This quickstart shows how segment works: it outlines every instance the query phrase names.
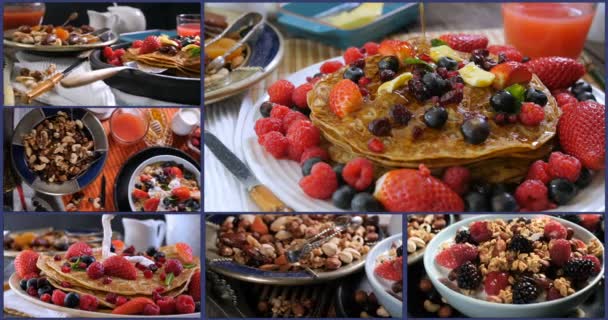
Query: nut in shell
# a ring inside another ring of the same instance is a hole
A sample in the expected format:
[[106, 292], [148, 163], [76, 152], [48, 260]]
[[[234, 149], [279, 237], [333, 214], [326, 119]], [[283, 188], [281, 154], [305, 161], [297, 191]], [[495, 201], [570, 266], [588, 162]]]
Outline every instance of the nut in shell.
[[338, 253], [338, 256], [341, 261], [346, 264], [350, 264], [353, 260], [353, 257], [351, 253], [347, 251], [342, 251]]
[[329, 242], [324, 244], [323, 244], [321, 248], [322, 249], [324, 254], [329, 257], [336, 255], [338, 252], [338, 248], [336, 244], [334, 243]]

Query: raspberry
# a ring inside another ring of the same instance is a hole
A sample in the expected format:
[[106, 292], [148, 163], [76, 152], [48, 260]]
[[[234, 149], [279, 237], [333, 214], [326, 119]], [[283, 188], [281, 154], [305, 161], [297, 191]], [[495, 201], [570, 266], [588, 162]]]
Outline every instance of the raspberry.
[[458, 166], [446, 168], [442, 178], [443, 182], [455, 192], [461, 195], [465, 194], [468, 189], [468, 185], [471, 179], [471, 174], [468, 168]]
[[63, 306], [64, 304], [64, 300], [66, 295], [67, 294], [62, 291], [58, 289], [53, 290], [53, 291], [51, 299], [53, 304], [60, 306]]
[[157, 305], [149, 303], [144, 306], [143, 313], [141, 314], [146, 315], [159, 315], [160, 313], [160, 309]]
[[472, 223], [469, 227], [469, 231], [471, 235], [471, 236], [475, 242], [480, 243], [489, 240], [492, 236], [492, 234], [489, 229], [486, 221], [477, 221]]
[[110, 284], [112, 281], [113, 280], [109, 277], [105, 277], [104, 279], [103, 277], [102, 283], [105, 284]]
[[564, 274], [567, 277], [571, 278], [575, 280], [585, 280], [592, 275], [595, 269], [595, 263], [588, 259], [574, 258], [567, 261], [563, 268]]
[[61, 271], [64, 273], [70, 273], [71, 271], [71, 269], [69, 265], [64, 265], [61, 267]]
[[526, 304], [534, 301], [538, 296], [540, 292], [534, 280], [534, 279], [524, 276], [519, 279], [513, 286], [513, 303], [518, 304]]
[[292, 83], [286, 80], [279, 80], [274, 83], [268, 88], [268, 93], [270, 98], [269, 100], [274, 103], [290, 106], [292, 103], [291, 97], [295, 87]]
[[92, 279], [98, 279], [104, 276], [104, 268], [102, 263], [97, 261], [95, 261], [87, 268], [86, 269], [87, 276]]
[[542, 160], [538, 160], [533, 163], [532, 164], [529, 169], [527, 175], [526, 180], [539, 180], [546, 184], [551, 180], [551, 176], [548, 173], [548, 164]]
[[517, 188], [515, 192], [515, 198], [518, 204], [522, 209], [530, 211], [540, 211], [549, 208], [548, 191], [547, 187], [539, 180], [527, 180], [520, 184]]
[[550, 255], [551, 263], [559, 267], [563, 266], [569, 259], [571, 254], [571, 246], [569, 241], [565, 239], [557, 239], [551, 241], [549, 251]]
[[373, 165], [370, 161], [364, 158], [355, 158], [347, 163], [343, 169], [342, 176], [347, 183], [358, 191], [362, 191], [369, 187], [373, 181], [374, 174], [374, 170]]
[[568, 92], [561, 92], [563, 93], [558, 93], [555, 97], [556, 100], [559, 107], [562, 107], [568, 104], [573, 103], [577, 103], [578, 101], [575, 96]]
[[96, 311], [98, 307], [98, 301], [96, 297], [88, 294], [82, 294], [80, 297], [79, 308], [83, 310], [90, 311]]
[[32, 287], [28, 287], [26, 291], [28, 295], [33, 296], [31, 297], [36, 297], [38, 296], [38, 292], [37, 287], [36, 289], [33, 285]]
[[256, 121], [254, 129], [258, 137], [261, 137], [267, 133], [274, 131], [277, 131], [283, 133], [284, 131], [283, 130], [282, 121], [278, 119], [274, 118], [261, 118]]
[[301, 146], [288, 143], [287, 155], [288, 159], [295, 161], [299, 161], [301, 158], [305, 149]]
[[457, 284], [459, 288], [466, 289], [476, 289], [480, 285], [482, 280], [482, 276], [478, 269], [474, 264], [468, 261], [463, 264], [457, 269]]
[[567, 232], [568, 234], [566, 227], [565, 227], [558, 222], [552, 220], [545, 225], [544, 230], [544, 236], [549, 239], [566, 239], [567, 237]]
[[176, 309], [177, 313], [182, 314], [193, 313], [195, 309], [195, 304], [192, 297], [188, 295], [182, 295], [184, 294], [180, 295], [176, 298]]
[[436, 258], [437, 263], [442, 266], [451, 269], [457, 268], [465, 262], [475, 260], [478, 254], [478, 250], [475, 246], [468, 244], [459, 243], [453, 245], [439, 253]]
[[358, 82], [358, 84], [360, 87], [364, 87], [368, 85], [371, 81], [371, 79], [366, 77], [361, 77]]
[[378, 53], [379, 45], [378, 43], [372, 42], [368, 42], [363, 45], [363, 48], [365, 48], [367, 55], [374, 55]]
[[488, 273], [484, 281], [484, 286], [485, 290], [488, 295], [499, 295], [500, 291], [506, 288], [509, 284], [508, 280], [509, 276], [506, 272], [493, 271]]
[[265, 134], [262, 139], [262, 145], [264, 149], [274, 157], [278, 159], [285, 157], [287, 153], [289, 145], [288, 139], [279, 132], [274, 131]]
[[51, 300], [51, 295], [47, 293], [45, 293], [41, 295], [40, 298], [41, 301], [49, 303]]
[[176, 310], [176, 305], [174, 297], [167, 296], [163, 297], [162, 297], [155, 302], [159, 306], [160, 310], [160, 314], [164, 314], [165, 315], [170, 314], [174, 314]]
[[105, 302], [106, 301], [110, 303], [115, 304], [117, 300], [117, 294], [113, 293], [108, 293], [105, 298]]
[[283, 117], [282, 122], [283, 133], [287, 132], [291, 125], [295, 123], [296, 121], [301, 120], [307, 121], [309, 120], [305, 115], [300, 112], [294, 111], [290, 111]]
[[530, 102], [524, 102], [521, 107], [521, 111], [519, 115], [519, 119], [522, 124], [529, 126], [538, 126], [544, 119], [545, 113], [542, 107], [537, 104]]
[[112, 60], [114, 57], [114, 53], [112, 48], [108, 46], [109, 47], [104, 47], [103, 51], [103, 55], [106, 59], [106, 61]]
[[274, 105], [270, 113], [270, 117], [278, 119], [282, 121], [285, 116], [286, 115], [291, 112], [294, 111], [289, 108], [283, 105]]
[[320, 68], [320, 72], [324, 74], [328, 74], [337, 71], [345, 65], [342, 62], [338, 61], [328, 61], [324, 63], [323, 63]]
[[313, 146], [317, 146], [320, 142], [320, 133], [319, 129], [314, 126], [310, 121], [305, 121], [299, 120], [292, 124], [287, 132], [286, 136], [288, 140], [290, 145], [295, 147], [299, 150], [301, 150], [301, 152], [295, 161], [299, 161], [303, 152], [308, 148]]
[[143, 271], [144, 277], [147, 279], [149, 279], [153, 277], [153, 272], [151, 270], [147, 269]]
[[329, 159], [329, 155], [327, 151], [318, 146], [314, 146], [307, 148], [302, 154], [300, 160], [300, 165], [302, 166], [306, 160], [311, 159], [309, 158], [317, 157], [321, 159], [323, 161], [328, 161]]
[[296, 88], [293, 92], [292, 95], [292, 100], [293, 104], [297, 106], [299, 108], [304, 109], [308, 108], [307, 99], [307, 94], [313, 87], [313, 85], [309, 83], [304, 83]]
[[299, 183], [300, 186], [307, 195], [313, 198], [320, 199], [329, 199], [338, 187], [338, 182], [336, 174], [330, 165], [323, 162], [319, 162], [312, 167], [311, 174], [302, 178]]
[[143, 41], [141, 40], [135, 40], [132, 44], [132, 48], [139, 48], [143, 45]]
[[182, 264], [179, 260], [175, 259], [168, 259], [166, 263], [165, 268], [165, 272], [168, 273], [173, 273], [174, 276], [179, 276], [183, 270], [183, 266]]
[[364, 56], [360, 51], [358, 48], [353, 47], [349, 47], [344, 53], [343, 57], [345, 62], [345, 64], [350, 64], [354, 62], [359, 59], [363, 58]]
[[582, 167], [581, 162], [576, 158], [566, 154], [559, 152], [552, 152], [549, 158], [548, 165], [548, 172], [552, 178], [563, 178], [568, 180], [573, 183], [577, 181]]
[[128, 299], [126, 297], [122, 296], [118, 296], [116, 299], [116, 303], [115, 304], [116, 306], [120, 306], [126, 303], [127, 301], [128, 303]]
[[154, 52], [160, 49], [161, 45], [160, 40], [155, 36], [149, 36], [144, 39], [144, 40], [139, 50], [138, 54], [145, 54]]
[[601, 270], [601, 263], [599, 259], [595, 256], [591, 255], [587, 255], [583, 257], [583, 260], [588, 260], [594, 263], [593, 273], [595, 274], [599, 273]]

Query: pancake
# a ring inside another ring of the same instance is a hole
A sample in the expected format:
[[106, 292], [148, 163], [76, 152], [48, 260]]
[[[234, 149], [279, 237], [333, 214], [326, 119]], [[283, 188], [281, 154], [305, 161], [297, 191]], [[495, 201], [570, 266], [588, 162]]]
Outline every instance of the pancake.
[[174, 55], [165, 54], [157, 51], [155, 52], [144, 54], [139, 54], [139, 48], [128, 48], [122, 58], [128, 61], [135, 61], [149, 66], [161, 68], [172, 69], [181, 74], [190, 77], [200, 77], [201, 64], [199, 55], [191, 56], [189, 53], [181, 51]]

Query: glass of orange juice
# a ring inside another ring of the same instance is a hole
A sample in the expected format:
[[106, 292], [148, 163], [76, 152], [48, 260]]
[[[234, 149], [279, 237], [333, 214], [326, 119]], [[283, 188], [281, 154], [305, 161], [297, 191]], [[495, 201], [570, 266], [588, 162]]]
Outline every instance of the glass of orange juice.
[[23, 25], [34, 26], [41, 24], [45, 13], [45, 4], [40, 2], [32, 3], [4, 3], [3, 24], [3, 29], [6, 30], [15, 29]]
[[177, 16], [177, 32], [179, 36], [186, 37], [190, 37], [199, 36], [201, 33], [201, 18], [200, 14], [181, 14]]
[[594, 14], [594, 3], [506, 3], [501, 6], [504, 23], [505, 41], [509, 44], [514, 46], [526, 56], [533, 58], [544, 56], [560, 56], [574, 58], [578, 58], [582, 51]]
[[117, 108], [112, 114], [110, 121], [110, 129], [113, 139], [120, 144], [127, 145], [135, 144], [143, 139], [147, 132], [149, 127], [149, 121], [147, 115], [145, 114], [145, 110], [134, 108]]

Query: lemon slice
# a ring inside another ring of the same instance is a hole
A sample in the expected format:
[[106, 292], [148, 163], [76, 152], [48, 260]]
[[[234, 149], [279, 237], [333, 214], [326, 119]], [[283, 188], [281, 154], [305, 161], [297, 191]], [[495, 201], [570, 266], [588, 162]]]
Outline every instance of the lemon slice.
[[399, 88], [404, 86], [413, 76], [410, 72], [406, 72], [391, 80], [384, 83], [380, 86], [379, 87], [377, 91], [378, 94], [383, 93], [391, 93], [395, 90]]
[[480, 68], [472, 62], [471, 62], [462, 68], [458, 70], [459, 74], [463, 78], [464, 82], [474, 87], [486, 87], [490, 86], [493, 82], [495, 75]]
[[462, 59], [458, 53], [447, 45], [443, 45], [441, 46], [431, 47], [430, 50], [430, 55], [432, 60], [436, 62], [442, 57], [448, 57], [453, 59], [458, 62], [462, 61]]

